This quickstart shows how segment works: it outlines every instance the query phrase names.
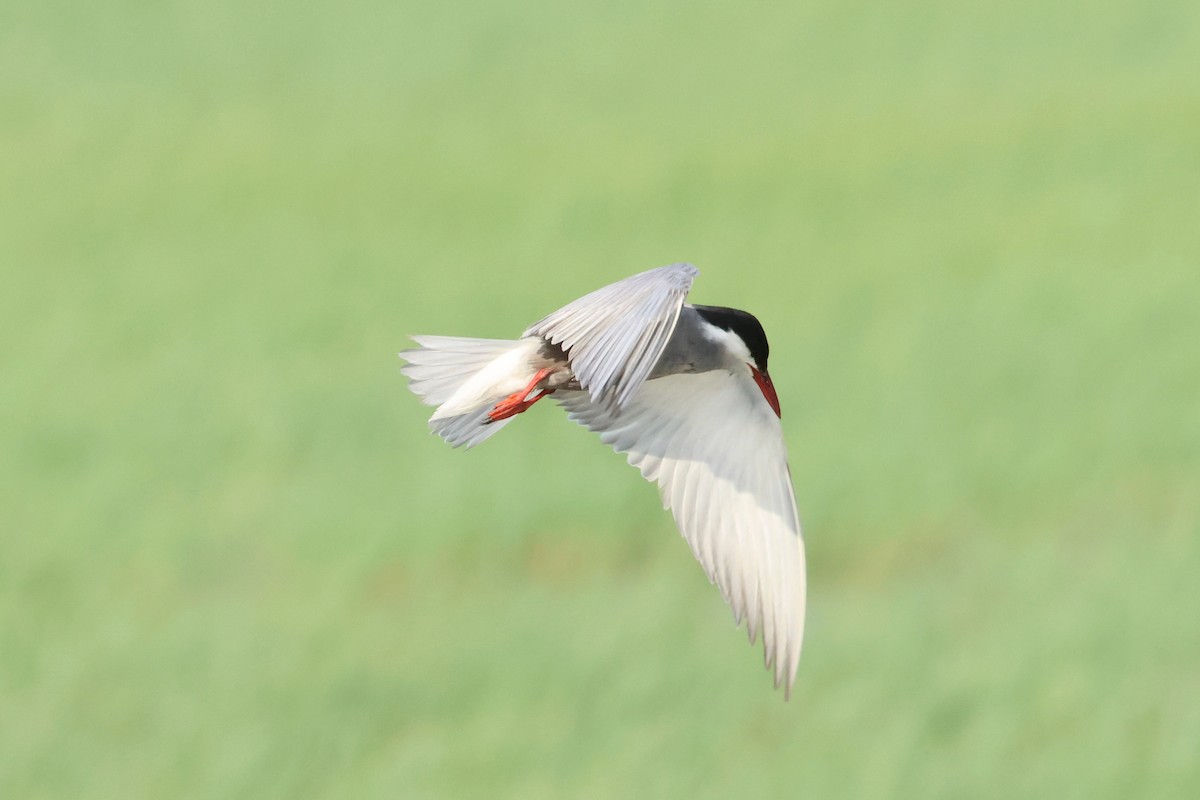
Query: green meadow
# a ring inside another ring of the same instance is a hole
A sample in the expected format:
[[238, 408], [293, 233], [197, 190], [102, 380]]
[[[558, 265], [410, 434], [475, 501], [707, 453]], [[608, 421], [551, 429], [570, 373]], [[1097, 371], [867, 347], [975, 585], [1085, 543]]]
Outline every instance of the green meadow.
[[[0, 798], [1194, 798], [1200, 793], [1200, 6], [1193, 2], [627, 3], [132, 3], [9, 3], [0, 8]], [[701, 268], [692, 299], [754, 311], [767, 329], [809, 555], [809, 625], [795, 693], [786, 703], [646, 482], [619, 457], [545, 401], [474, 451], [454, 451], [435, 438], [398, 369], [410, 333], [506, 337], [580, 294], [638, 271], [678, 260]]]

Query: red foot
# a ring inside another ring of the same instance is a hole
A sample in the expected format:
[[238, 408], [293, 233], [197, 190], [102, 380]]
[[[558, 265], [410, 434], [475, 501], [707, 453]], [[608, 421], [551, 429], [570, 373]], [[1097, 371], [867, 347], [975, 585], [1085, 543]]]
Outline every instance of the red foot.
[[543, 368], [537, 372], [528, 385], [522, 390], [514, 393], [497, 403], [488, 414], [489, 421], [494, 422], [509, 418], [525, 411], [535, 403], [550, 392], [543, 390], [530, 399], [526, 399], [539, 383], [552, 372], [554, 368]]

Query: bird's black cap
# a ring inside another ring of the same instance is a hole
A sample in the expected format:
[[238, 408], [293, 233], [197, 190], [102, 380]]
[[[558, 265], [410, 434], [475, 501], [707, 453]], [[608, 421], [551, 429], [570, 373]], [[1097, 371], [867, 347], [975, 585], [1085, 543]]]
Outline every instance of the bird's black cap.
[[725, 307], [694, 305], [695, 310], [708, 322], [714, 326], [737, 334], [745, 343], [760, 372], [768, 373], [769, 346], [766, 335], [760, 322], [754, 315], [741, 310]]

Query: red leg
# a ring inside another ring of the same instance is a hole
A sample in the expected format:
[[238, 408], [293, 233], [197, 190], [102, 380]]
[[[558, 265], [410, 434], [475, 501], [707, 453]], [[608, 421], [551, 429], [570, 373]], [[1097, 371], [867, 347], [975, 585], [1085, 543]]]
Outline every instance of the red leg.
[[524, 389], [510, 395], [497, 403], [488, 414], [489, 421], [493, 422], [508, 418], [525, 411], [549, 392], [543, 390], [529, 400], [525, 398], [536, 388], [537, 384], [552, 372], [554, 368], [543, 368], [537, 372], [531, 381]]

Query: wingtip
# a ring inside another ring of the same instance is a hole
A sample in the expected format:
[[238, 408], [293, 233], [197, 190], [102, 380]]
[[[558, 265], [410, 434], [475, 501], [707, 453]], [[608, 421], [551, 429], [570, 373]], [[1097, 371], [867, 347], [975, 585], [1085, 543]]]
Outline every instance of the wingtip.
[[690, 285], [700, 273], [699, 269], [689, 262], [678, 262], [659, 269], [665, 272], [674, 272], [680, 280], [682, 286], [690, 288]]

